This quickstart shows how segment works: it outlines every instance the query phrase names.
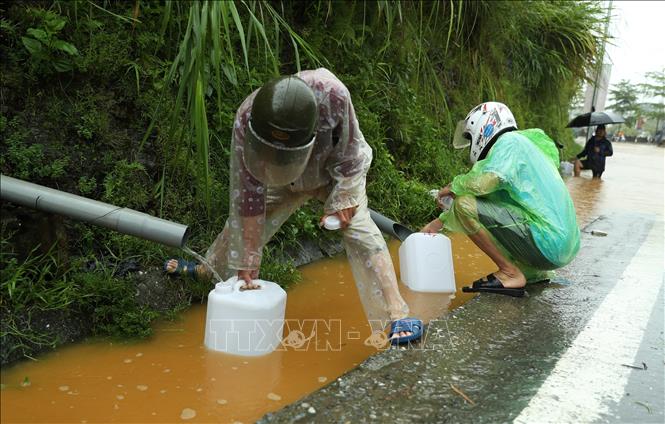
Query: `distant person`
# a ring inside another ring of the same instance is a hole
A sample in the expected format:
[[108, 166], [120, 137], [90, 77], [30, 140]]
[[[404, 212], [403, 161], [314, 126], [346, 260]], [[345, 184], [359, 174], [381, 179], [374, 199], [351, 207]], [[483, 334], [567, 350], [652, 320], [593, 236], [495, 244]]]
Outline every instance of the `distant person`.
[[579, 248], [580, 239], [573, 202], [558, 171], [559, 157], [557, 149], [552, 140], [540, 129], [518, 130], [513, 114], [504, 104], [489, 102], [477, 106], [458, 124], [453, 144], [457, 149], [470, 145], [470, 159], [474, 166], [467, 174], [456, 176], [451, 183], [439, 191], [439, 197], [450, 196], [454, 198], [451, 208], [420, 230], [429, 234], [442, 230], [465, 233], [496, 265], [499, 270], [477, 281], [462, 291], [494, 293], [518, 297], [524, 296], [527, 281], [541, 281], [546, 271], [553, 270], [568, 264], [575, 256]]
[[[261, 263], [263, 248], [289, 217], [308, 200], [317, 199], [323, 203], [322, 222], [332, 216], [337, 219], [360, 298], [370, 323], [391, 320], [390, 337], [392, 344], [405, 343], [422, 337], [422, 320], [408, 317], [409, 309], [399, 291], [394, 266], [384, 238], [370, 217], [366, 192], [366, 177], [373, 154], [360, 129], [348, 88], [328, 69], [320, 68], [273, 79], [249, 95], [240, 106], [235, 116], [230, 153], [230, 210], [226, 226], [206, 252], [206, 261], [224, 278], [236, 277], [248, 289], [255, 289]], [[171, 259], [165, 263], [165, 271], [170, 274], [187, 274], [210, 279], [202, 265], [180, 259]]]
[[[606, 157], [613, 155], [613, 150], [611, 142], [606, 137], [605, 125], [596, 126], [595, 135], [588, 140], [583, 150], [576, 157], [574, 176], [580, 176], [582, 170], [592, 170], [592, 178], [596, 179], [600, 179], [605, 169]], [[581, 160], [579, 159], [587, 157]]]

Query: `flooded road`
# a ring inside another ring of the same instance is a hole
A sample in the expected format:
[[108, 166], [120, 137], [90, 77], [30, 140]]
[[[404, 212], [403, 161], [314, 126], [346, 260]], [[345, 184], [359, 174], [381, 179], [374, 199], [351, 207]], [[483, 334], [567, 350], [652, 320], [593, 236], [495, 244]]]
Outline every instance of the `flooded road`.
[[[272, 354], [258, 358], [236, 357], [207, 351], [203, 346], [205, 305], [195, 305], [181, 315], [179, 321], [157, 324], [154, 337], [147, 341], [123, 344], [93, 341], [63, 348], [34, 362], [26, 362], [2, 371], [1, 422], [236, 422], [251, 422], [268, 412], [276, 410], [329, 383], [374, 353], [376, 349], [364, 343], [369, 332], [346, 258], [326, 259], [301, 268], [303, 281], [288, 290], [286, 335], [296, 331], [305, 336]], [[566, 180], [577, 207], [580, 228], [601, 214], [617, 209], [633, 208], [662, 215], [663, 206], [662, 161], [662, 150], [645, 145], [615, 145], [615, 156], [609, 161], [602, 181], [591, 180], [590, 175]], [[495, 269], [489, 259], [475, 248], [466, 237], [453, 237], [453, 247], [457, 286], [461, 287]], [[456, 297], [412, 292], [402, 286], [402, 292], [412, 310], [412, 315], [430, 320], [461, 304], [472, 296], [458, 292]], [[399, 243], [391, 242], [390, 247], [396, 267]], [[661, 171], [654, 177], [654, 168], [659, 166]]]
[[329, 386], [263, 419], [262, 424], [299, 421], [303, 413], [302, 402], [314, 406], [318, 412], [311, 419], [323, 423], [326, 417], [334, 417], [336, 422], [390, 422], [557, 423], [562, 422], [665, 423], [663, 345], [664, 246], [663, 231], [663, 177], [665, 149], [646, 145], [616, 144], [602, 181], [592, 181], [589, 175], [565, 180], [577, 205], [580, 226], [584, 229], [579, 253], [573, 262], [557, 272], [559, 284], [540, 284], [529, 287], [529, 298], [482, 295], [445, 319], [430, 324], [427, 344], [430, 348], [417, 351], [380, 353]]
[[566, 182], [575, 204], [579, 227], [583, 227], [596, 217], [615, 211], [632, 211], [638, 213], [651, 213], [663, 216], [664, 191], [663, 182], [663, 154], [665, 150], [652, 145], [645, 145], [629, 143], [614, 143], [614, 156], [607, 158], [606, 170], [601, 180], [592, 180], [590, 171], [583, 171], [582, 176], [578, 178], [569, 177]]
[[[62, 348], [33, 362], [26, 362], [2, 371], [2, 422], [175, 422], [183, 420], [194, 422], [252, 422], [268, 412], [276, 410], [327, 384], [375, 353], [377, 349], [364, 343], [370, 333], [346, 258], [341, 256], [301, 267], [303, 280], [288, 291], [285, 334], [300, 335], [278, 351], [260, 358], [237, 357], [208, 351], [203, 347], [206, 305], [195, 305], [182, 314], [177, 323], [159, 323], [151, 340], [126, 344], [92, 341]], [[463, 236], [453, 240], [457, 286], [465, 285], [492, 270], [492, 263]], [[414, 314], [426, 320], [443, 315], [450, 308], [456, 307], [473, 296], [459, 292], [456, 296], [411, 292], [402, 285], [401, 289]], [[390, 248], [396, 267], [399, 242], [391, 242]]]

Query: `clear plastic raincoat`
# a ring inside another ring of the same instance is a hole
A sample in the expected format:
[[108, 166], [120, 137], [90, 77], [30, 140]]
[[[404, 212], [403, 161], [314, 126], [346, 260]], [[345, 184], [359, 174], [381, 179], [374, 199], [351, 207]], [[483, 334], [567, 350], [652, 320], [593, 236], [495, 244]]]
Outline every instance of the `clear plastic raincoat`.
[[238, 109], [234, 123], [230, 164], [230, 213], [224, 229], [207, 251], [206, 259], [223, 278], [229, 278], [240, 270], [257, 270], [260, 266], [263, 248], [286, 220], [306, 201], [313, 198], [322, 200], [326, 215], [357, 205], [355, 214], [348, 227], [342, 231], [344, 244], [363, 306], [370, 321], [403, 318], [408, 314], [408, 308], [399, 294], [394, 268], [384, 238], [369, 216], [365, 186], [366, 175], [372, 160], [372, 151], [361, 133], [348, 90], [341, 81], [325, 68], [301, 72], [296, 75], [304, 80], [314, 91], [319, 109], [319, 119], [313, 151], [302, 175], [290, 185], [279, 187], [266, 187], [248, 172], [243, 162], [243, 147], [251, 110], [256, 91], [247, 97]]
[[536, 278], [543, 271], [556, 269], [569, 263], [579, 250], [580, 238], [574, 206], [567, 189], [558, 172], [559, 154], [554, 142], [540, 128], [509, 132], [501, 135], [485, 159], [477, 162], [467, 174], [458, 176], [453, 180], [451, 189], [456, 196], [452, 209], [440, 215], [445, 230], [473, 234], [485, 227], [503, 252], [520, 266], [528, 279]]

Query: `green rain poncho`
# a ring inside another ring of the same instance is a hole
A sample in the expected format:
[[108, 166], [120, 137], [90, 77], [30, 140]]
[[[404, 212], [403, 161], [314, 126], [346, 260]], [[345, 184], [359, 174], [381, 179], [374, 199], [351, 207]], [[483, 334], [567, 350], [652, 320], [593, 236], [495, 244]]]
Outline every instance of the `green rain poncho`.
[[[566, 187], [558, 172], [559, 155], [554, 143], [540, 128], [504, 133], [497, 141], [485, 159], [477, 162], [468, 173], [454, 178], [451, 188], [456, 197], [451, 209], [440, 216], [446, 231], [473, 234], [484, 227], [488, 229], [494, 240], [504, 253], [519, 265], [528, 278], [539, 271], [550, 270], [564, 266], [572, 260], [579, 249], [580, 237], [574, 207]], [[511, 234], [502, 245], [497, 234]], [[539, 249], [536, 253], [542, 260], [533, 260], [533, 249]]]

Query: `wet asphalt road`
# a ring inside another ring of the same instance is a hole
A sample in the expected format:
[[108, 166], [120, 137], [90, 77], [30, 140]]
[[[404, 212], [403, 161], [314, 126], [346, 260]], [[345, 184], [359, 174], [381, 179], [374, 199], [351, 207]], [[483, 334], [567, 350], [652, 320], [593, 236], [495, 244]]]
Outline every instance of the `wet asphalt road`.
[[[530, 286], [528, 300], [494, 296], [481, 296], [440, 321], [430, 324], [425, 345], [407, 350], [391, 350], [376, 355], [332, 384], [277, 413], [264, 416], [264, 422], [364, 422], [368, 421], [415, 422], [663, 422], [663, 390], [662, 225], [643, 214], [605, 216], [589, 225], [583, 234], [583, 255], [570, 266], [559, 272], [556, 283]], [[641, 248], [646, 248], [660, 258], [659, 269], [660, 281], [651, 280], [648, 290], [643, 289], [643, 281], [626, 274]], [[620, 291], [619, 306], [609, 303], [609, 315], [598, 317], [597, 313], [616, 288], [625, 288], [632, 297]], [[635, 324], [628, 335], [613, 326], [620, 322]], [[651, 308], [638, 301], [643, 295], [651, 296]], [[607, 237], [597, 237], [590, 234], [593, 229], [609, 233]], [[635, 320], [633, 309], [639, 309], [646, 318]], [[452, 386], [467, 396], [474, 404], [467, 402]]]
[[[394, 349], [376, 354], [333, 383], [278, 412], [266, 415], [261, 422], [471, 422], [490, 423], [499, 422], [538, 423], [582, 422], [665, 423], [663, 385], [665, 378], [663, 295], [663, 214], [617, 208], [601, 214], [583, 229], [581, 250], [575, 261], [558, 272], [554, 283], [528, 286], [529, 297], [522, 299], [488, 295], [480, 296], [442, 319], [430, 324], [424, 343], [406, 350]], [[608, 235], [598, 236], [591, 234], [599, 231]]]

